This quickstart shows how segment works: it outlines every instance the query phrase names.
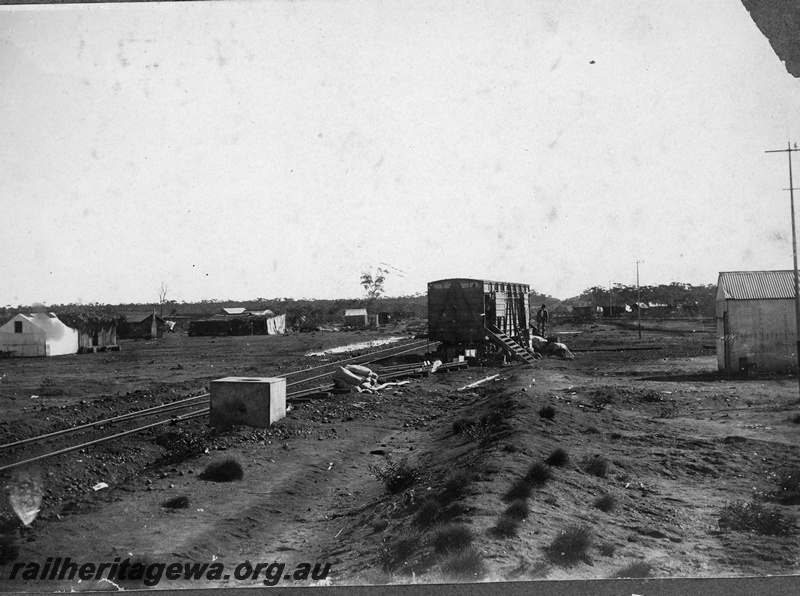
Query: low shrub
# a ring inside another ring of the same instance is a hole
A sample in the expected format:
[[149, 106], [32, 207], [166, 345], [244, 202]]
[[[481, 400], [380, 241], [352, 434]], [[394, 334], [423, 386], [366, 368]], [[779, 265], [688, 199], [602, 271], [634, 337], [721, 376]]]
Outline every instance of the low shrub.
[[589, 551], [593, 543], [593, 536], [589, 527], [582, 525], [572, 525], [560, 533], [553, 541], [547, 549], [547, 553], [551, 561], [556, 564], [567, 567], [572, 566], [581, 561], [591, 564], [591, 559]]
[[555, 407], [548, 405], [543, 407], [539, 410], [539, 414], [541, 418], [549, 420], [553, 420], [555, 416], [556, 412]]
[[604, 512], [608, 513], [613, 512], [616, 508], [618, 503], [616, 497], [611, 494], [605, 494], [594, 500], [594, 506]]
[[794, 519], [781, 514], [777, 509], [768, 507], [758, 502], [749, 502], [737, 501], [724, 506], [719, 518], [718, 523], [720, 530], [733, 530], [753, 532], [764, 535], [785, 536], [791, 534], [794, 529]]
[[453, 552], [444, 557], [441, 563], [441, 572], [452, 579], [463, 580], [478, 580], [483, 578], [488, 572], [481, 553], [475, 548], [471, 546], [457, 552]]
[[552, 469], [543, 462], [539, 461], [535, 461], [528, 469], [524, 477], [525, 481], [535, 487], [542, 486], [551, 480], [553, 474]]
[[436, 553], [443, 554], [455, 552], [464, 550], [471, 545], [474, 539], [474, 535], [471, 529], [467, 526], [463, 524], [451, 524], [439, 527], [433, 534], [431, 538], [431, 542]]
[[219, 461], [210, 463], [200, 475], [200, 479], [216, 482], [230, 482], [243, 479], [244, 473], [242, 466], [233, 458], [226, 458]]
[[407, 457], [405, 456], [398, 461], [392, 461], [388, 458], [386, 467], [380, 467], [370, 463], [369, 469], [372, 474], [379, 480], [383, 482], [390, 493], [394, 494], [398, 493], [414, 484], [417, 480], [420, 474], [419, 468], [410, 464]]
[[778, 473], [777, 481], [781, 491], [786, 491], [795, 493], [800, 492], [800, 467], [795, 467], [793, 468], [787, 468]]
[[570, 458], [568, 452], [562, 448], [556, 448], [548, 457], [545, 461], [546, 464], [553, 467], [563, 467], [569, 463]]
[[442, 514], [443, 510], [443, 504], [435, 497], [429, 497], [422, 502], [415, 516], [414, 521], [415, 524], [424, 528], [427, 528], [433, 525]]
[[600, 546], [598, 550], [602, 556], [609, 557], [613, 557], [617, 547], [613, 544], [607, 543]]
[[610, 462], [606, 458], [599, 456], [595, 456], [584, 461], [584, 470], [590, 474], [600, 478], [605, 478], [610, 468]]
[[615, 395], [613, 391], [609, 388], [602, 388], [594, 391], [591, 395], [589, 405], [599, 412], [603, 410], [608, 405], [613, 403]]
[[452, 428], [454, 434], [462, 434], [466, 428], [474, 424], [474, 420], [470, 418], [466, 417], [460, 417], [453, 421]]
[[502, 498], [503, 502], [509, 502], [529, 498], [533, 491], [533, 487], [523, 478], [519, 478], [513, 482], [511, 486]]
[[476, 443], [482, 444], [488, 442], [494, 433], [503, 421], [503, 416], [502, 412], [496, 410], [484, 415], [477, 419], [472, 419], [464, 417], [460, 417], [453, 422], [453, 430], [454, 434], [460, 434], [465, 436]]
[[676, 418], [679, 414], [679, 407], [677, 402], [673, 399], [669, 399], [664, 401], [660, 403], [657, 418]]
[[418, 554], [424, 543], [422, 534], [417, 531], [407, 531], [400, 536], [396, 542], [383, 549], [381, 556], [384, 570], [390, 572], [401, 567], [409, 564], [414, 556]]
[[466, 492], [466, 490], [475, 478], [474, 472], [466, 470], [457, 470], [459, 471], [452, 472], [445, 480], [443, 487], [445, 496], [449, 499], [457, 499], [463, 496]]
[[483, 425], [492, 427], [501, 425], [503, 421], [503, 414], [500, 410], [496, 410], [482, 416], [479, 421]]
[[612, 577], [615, 578], [645, 578], [649, 576], [652, 570], [652, 564], [643, 561], [635, 562], [617, 571]]
[[513, 517], [506, 515], [501, 515], [494, 527], [491, 528], [490, 532], [495, 536], [501, 538], [510, 538], [516, 536], [521, 522], [518, 518]]
[[190, 503], [189, 497], [185, 495], [181, 495], [167, 500], [161, 503], [161, 506], [164, 508], [177, 509], [188, 508]]
[[510, 502], [503, 515], [519, 520], [524, 520], [528, 518], [530, 511], [528, 503], [525, 499], [520, 499]]

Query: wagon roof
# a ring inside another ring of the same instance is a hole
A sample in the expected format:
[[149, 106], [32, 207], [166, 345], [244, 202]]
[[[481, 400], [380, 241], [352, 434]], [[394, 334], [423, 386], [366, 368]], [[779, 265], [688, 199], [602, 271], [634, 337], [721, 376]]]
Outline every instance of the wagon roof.
[[508, 284], [522, 286], [529, 286], [529, 284], [525, 283], [494, 280], [483, 279], [467, 278], [447, 278], [449, 279], [444, 279], [428, 282], [429, 284], [438, 283], [462, 281], [473, 282], [485, 283], [500, 284]]

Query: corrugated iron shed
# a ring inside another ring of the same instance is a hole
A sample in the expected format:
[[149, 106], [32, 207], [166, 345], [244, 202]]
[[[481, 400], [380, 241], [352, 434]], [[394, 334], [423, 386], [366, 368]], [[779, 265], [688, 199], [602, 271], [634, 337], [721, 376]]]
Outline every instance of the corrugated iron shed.
[[779, 270], [777, 271], [758, 271], [724, 272], [719, 273], [718, 290], [718, 299], [747, 300], [774, 299], [791, 299], [795, 298], [793, 270]]

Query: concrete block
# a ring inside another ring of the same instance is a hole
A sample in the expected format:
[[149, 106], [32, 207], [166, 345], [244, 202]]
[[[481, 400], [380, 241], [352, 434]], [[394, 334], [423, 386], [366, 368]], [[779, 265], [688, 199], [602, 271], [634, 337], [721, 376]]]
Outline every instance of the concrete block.
[[265, 428], [286, 416], [286, 378], [260, 377], [228, 377], [211, 381], [210, 389], [211, 399], [210, 422], [213, 427], [223, 429], [236, 425], [244, 425]]

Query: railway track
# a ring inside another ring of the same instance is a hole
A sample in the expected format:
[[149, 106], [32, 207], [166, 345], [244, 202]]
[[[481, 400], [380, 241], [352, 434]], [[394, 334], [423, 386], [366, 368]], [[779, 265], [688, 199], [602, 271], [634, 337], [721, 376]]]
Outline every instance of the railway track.
[[[136, 420], [184, 410], [193, 410], [179, 415], [172, 415], [168, 418], [36, 456], [0, 466], [1, 472], [131, 435], [157, 427], [206, 416], [210, 410], [210, 393], [204, 393], [165, 404], [61, 430], [0, 445], [0, 455], [15, 449], [65, 437], [75, 433]], [[428, 340], [418, 340], [387, 348], [380, 349], [316, 366], [286, 373], [277, 376], [285, 378], [301, 377], [287, 384], [287, 388], [306, 385], [333, 375], [337, 368], [345, 364], [369, 364], [373, 362], [419, 350], [429, 344]], [[297, 398], [326, 390], [325, 385], [288, 392], [286, 396], [288, 403]], [[328, 372], [316, 373], [326, 368], [331, 368]]]

